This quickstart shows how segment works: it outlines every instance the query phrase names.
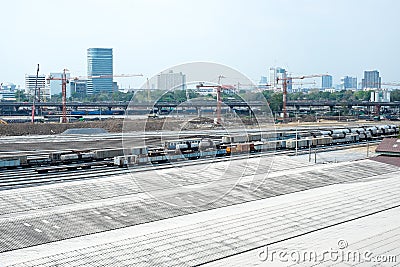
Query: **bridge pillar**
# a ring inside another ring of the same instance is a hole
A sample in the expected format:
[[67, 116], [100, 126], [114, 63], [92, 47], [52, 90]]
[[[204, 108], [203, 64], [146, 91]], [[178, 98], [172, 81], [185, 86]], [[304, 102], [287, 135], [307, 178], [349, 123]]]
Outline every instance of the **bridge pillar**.
[[330, 112], [332, 113], [334, 109], [334, 107], [335, 106], [331, 105], [329, 107]]
[[352, 105], [350, 104], [348, 104], [347, 107], [349, 111], [349, 114], [352, 115], [353, 115]]
[[108, 111], [111, 111], [112, 109], [112, 107], [110, 105], [108, 108]]
[[375, 113], [378, 117], [380, 115], [380, 111], [381, 105], [377, 104], [375, 106]]

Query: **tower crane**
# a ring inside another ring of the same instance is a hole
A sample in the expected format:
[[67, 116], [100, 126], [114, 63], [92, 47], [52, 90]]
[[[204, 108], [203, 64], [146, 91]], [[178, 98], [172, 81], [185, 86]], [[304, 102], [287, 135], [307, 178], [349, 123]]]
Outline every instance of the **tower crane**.
[[70, 80], [74, 81], [91, 79], [112, 78], [116, 77], [121, 78], [132, 77], [143, 76], [143, 74], [128, 74], [108, 75], [101, 75], [85, 76], [81, 76], [77, 77], [67, 78], [66, 71], [67, 73], [68, 69], [64, 69], [61, 77], [62, 78], [49, 76], [50, 77], [46, 78], [48, 82], [51, 80], [61, 80], [62, 84], [62, 123], [66, 123], [67, 122], [66, 111], [66, 85]]
[[381, 82], [381, 85], [384, 85], [396, 87], [400, 87], [400, 82]]
[[215, 123], [220, 126], [222, 122], [221, 117], [221, 107], [222, 99], [221, 95], [223, 87], [222, 85], [205, 85], [202, 83], [198, 84], [200, 85], [196, 85], [196, 87], [197, 89], [202, 88], [214, 88], [216, 89], [217, 97], [217, 107], [216, 111], [217, 115], [217, 119]]
[[[233, 85], [237, 90], [239, 90], [241, 85], [242, 86], [249, 88], [254, 88], [260, 91], [268, 90], [268, 87], [272, 87], [274, 85], [272, 84], [266, 84], [268, 83], [260, 84], [262, 83], [256, 84], [243, 84], [238, 82], [237, 84]], [[317, 83], [314, 81], [312, 82], [308, 82], [290, 83], [293, 85], [299, 85], [301, 86], [307, 84], [311, 84], [315, 85]]]
[[276, 78], [277, 82], [282, 81], [283, 93], [283, 119], [285, 120], [287, 117], [287, 87], [289, 81], [289, 83], [293, 80], [300, 80], [308, 78], [321, 77], [329, 75], [327, 74], [320, 74], [308, 75], [291, 77], [287, 77], [285, 72], [282, 78], [278, 77]]
[[221, 115], [221, 110], [222, 98], [221, 94], [224, 87], [225, 86], [221, 84], [221, 80], [226, 77], [222, 75], [219, 75], [218, 78], [218, 84], [216, 85], [205, 85], [202, 83], [201, 83], [197, 85], [196, 86], [197, 89], [202, 88], [214, 88], [216, 89], [217, 97], [217, 110], [216, 108], [217, 118], [216, 123], [217, 125], [221, 125], [222, 124]]

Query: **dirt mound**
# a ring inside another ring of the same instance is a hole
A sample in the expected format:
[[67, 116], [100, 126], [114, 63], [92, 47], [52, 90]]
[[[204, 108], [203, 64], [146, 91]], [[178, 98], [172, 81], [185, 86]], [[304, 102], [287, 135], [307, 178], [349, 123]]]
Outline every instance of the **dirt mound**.
[[0, 136], [5, 136], [38, 135], [48, 135], [59, 134], [69, 129], [80, 128], [101, 128], [108, 132], [122, 132], [123, 120], [121, 119], [110, 119], [108, 120], [98, 121], [78, 122], [62, 124], [58, 123], [38, 123], [34, 124], [28, 123], [17, 123], [4, 125], [0, 125]]

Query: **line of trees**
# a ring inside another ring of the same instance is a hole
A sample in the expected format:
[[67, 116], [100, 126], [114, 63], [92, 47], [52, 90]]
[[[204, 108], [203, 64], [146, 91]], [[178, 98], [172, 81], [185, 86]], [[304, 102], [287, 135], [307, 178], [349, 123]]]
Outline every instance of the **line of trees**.
[[[336, 92], [331, 93], [329, 92], [324, 92], [318, 91], [307, 94], [299, 93], [289, 93], [287, 96], [289, 100], [303, 100], [326, 101], [336, 101], [340, 102], [355, 101], [369, 101], [370, 99], [371, 91], [357, 91], [343, 90]], [[282, 110], [283, 106], [283, 98], [282, 93], [278, 92], [268, 91], [264, 91], [263, 94], [267, 100], [269, 104], [272, 111], [276, 112]], [[391, 92], [391, 101], [400, 101], [400, 90], [396, 89]]]
[[324, 101], [340, 101], [338, 102], [347, 101], [369, 101], [370, 99], [371, 92], [369, 91], [361, 91], [341, 90], [343, 91], [332, 92], [334, 93], [329, 92], [325, 92], [319, 91], [311, 92], [307, 94], [300, 93], [296, 93], [288, 94], [288, 99], [291, 100], [314, 100], [319, 101], [317, 100]]
[[391, 101], [400, 101], [400, 89], [396, 89], [398, 90], [393, 90], [391, 93]]

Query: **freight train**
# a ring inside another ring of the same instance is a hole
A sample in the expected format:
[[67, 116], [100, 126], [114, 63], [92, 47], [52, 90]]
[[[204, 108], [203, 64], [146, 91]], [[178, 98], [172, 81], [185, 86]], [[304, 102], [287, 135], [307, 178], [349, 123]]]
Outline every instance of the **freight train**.
[[0, 157], [0, 168], [5, 168], [39, 166], [58, 165], [62, 164], [77, 163], [96, 161], [113, 160], [114, 157], [124, 155], [124, 149], [120, 148], [112, 148], [108, 149], [88, 150], [69, 150], [53, 152], [50, 153], [46, 156], [36, 156], [28, 155], [20, 154], [22, 155], [4, 156]]
[[218, 157], [229, 156], [233, 154], [265, 152], [269, 151], [333, 145], [354, 143], [399, 134], [399, 126], [395, 125], [368, 126], [367, 127], [320, 130], [298, 132], [258, 133], [243, 134], [222, 136], [221, 139], [215, 140], [207, 139], [188, 139], [168, 141], [164, 143], [164, 147], [152, 148], [148, 147], [134, 148], [126, 155], [116, 156], [114, 159], [114, 164], [121, 167], [141, 164], [171, 162], [182, 160], [187, 160], [211, 157]]
[[273, 132], [265, 132], [244, 134], [226, 135], [215, 138], [203, 138], [185, 139], [165, 141], [162, 147], [136, 147], [123, 149], [117, 148], [75, 151], [75, 150], [51, 152], [48, 156], [36, 157], [25, 155], [8, 156], [0, 157], [0, 168], [9, 168], [39, 166], [47, 166], [76, 163], [84, 163], [96, 161], [113, 161], [114, 165], [122, 167], [130, 165], [171, 162], [185, 160], [192, 160], [201, 158], [220, 157], [243, 153], [257, 153], [277, 150], [303, 148], [360, 142], [399, 134], [399, 126], [395, 125], [381, 125], [379, 126], [368, 126], [353, 128], [327, 129], [322, 130]]

